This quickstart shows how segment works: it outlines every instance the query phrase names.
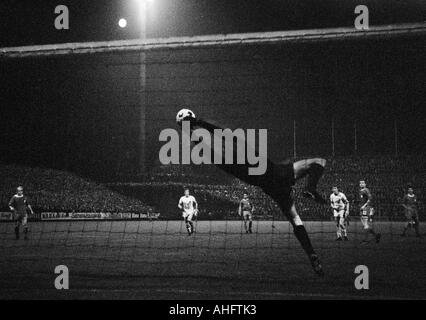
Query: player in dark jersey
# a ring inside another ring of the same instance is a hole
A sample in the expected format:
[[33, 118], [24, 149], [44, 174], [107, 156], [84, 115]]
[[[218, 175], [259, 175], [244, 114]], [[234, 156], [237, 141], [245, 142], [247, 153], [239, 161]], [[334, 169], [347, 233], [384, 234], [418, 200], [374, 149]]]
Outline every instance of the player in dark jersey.
[[248, 194], [244, 193], [243, 198], [240, 202], [239, 207], [239, 216], [243, 216], [242, 217], [244, 221], [244, 226], [246, 233], [252, 233], [252, 214], [254, 210], [254, 207], [249, 199]]
[[361, 222], [364, 228], [365, 232], [365, 237], [362, 243], [369, 243], [369, 235], [371, 234], [374, 236], [376, 243], [380, 242], [381, 237], [381, 233], [376, 233], [374, 229], [373, 222], [374, 209], [372, 205], [373, 203], [373, 199], [370, 190], [366, 186], [365, 180], [360, 180], [360, 193], [359, 191], [360, 198], [360, 210]]
[[30, 210], [31, 214], [35, 214], [34, 213], [29, 203], [27, 198], [24, 194], [23, 186], [19, 186], [17, 189], [17, 194], [14, 195], [9, 202], [9, 207], [12, 212], [14, 218], [15, 224], [15, 233], [17, 241], [20, 237], [20, 225], [24, 226], [23, 227], [24, 233], [24, 239], [27, 240], [28, 238], [28, 214], [27, 209]]
[[417, 237], [420, 237], [419, 227], [418, 208], [418, 204], [416, 195], [415, 195], [412, 187], [408, 187], [408, 193], [404, 196], [402, 205], [403, 205], [407, 222], [406, 226], [405, 227], [401, 236], [406, 236], [408, 230], [412, 227], [414, 228]]
[[[259, 187], [275, 201], [286, 216], [293, 227], [294, 234], [302, 246], [309, 258], [312, 266], [314, 270], [318, 275], [323, 276], [323, 269], [318, 256], [313, 248], [312, 244], [301, 219], [297, 213], [292, 195], [292, 188], [296, 181], [306, 176], [307, 180], [306, 190], [303, 195], [323, 204], [327, 204], [327, 202], [316, 190], [317, 184], [324, 171], [326, 160], [319, 158], [312, 158], [294, 162], [289, 162], [282, 164], [275, 163], [267, 158], [267, 169], [264, 175], [249, 175], [247, 164], [225, 164], [224, 158], [221, 164], [215, 164], [222, 170], [249, 184]], [[183, 121], [190, 121], [192, 130], [199, 128], [207, 129], [213, 135], [215, 129], [224, 129], [212, 123], [199, 118], [191, 117], [185, 117]], [[226, 148], [222, 143], [222, 158], [225, 155], [224, 148]], [[233, 151], [236, 152], [237, 148], [234, 140], [234, 146]], [[214, 149], [212, 145], [212, 156], [214, 153]], [[235, 153], [233, 159], [237, 159]]]

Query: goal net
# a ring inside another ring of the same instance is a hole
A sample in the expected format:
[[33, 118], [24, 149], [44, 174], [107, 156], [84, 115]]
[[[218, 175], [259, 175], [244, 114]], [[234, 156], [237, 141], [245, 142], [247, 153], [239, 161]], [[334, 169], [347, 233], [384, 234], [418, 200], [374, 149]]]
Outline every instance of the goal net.
[[[419, 201], [418, 212], [421, 222], [424, 215], [422, 203], [426, 196], [425, 146], [411, 143], [411, 135], [424, 135], [426, 123], [420, 115], [424, 107], [425, 45], [425, 25], [372, 27], [368, 30], [334, 29], [105, 42], [47, 45], [0, 49], [0, 108], [3, 121], [0, 127], [1, 180], [0, 267], [0, 297], [59, 297], [53, 283], [55, 266], [66, 265], [70, 272], [70, 296], [75, 297], [193, 298], [336, 298], [369, 296], [374, 297], [421, 297], [426, 281], [424, 270], [426, 261], [424, 241], [415, 237], [414, 228], [410, 228], [406, 237], [400, 237], [407, 223], [402, 201], [408, 185], [412, 185]], [[289, 224], [274, 202], [261, 191], [208, 166], [163, 165], [157, 160], [160, 148], [159, 133], [166, 128], [176, 128], [175, 117], [177, 111], [186, 106], [196, 114], [231, 128], [266, 128], [268, 132], [268, 156], [274, 161], [320, 156], [329, 160], [319, 189], [327, 199], [334, 185], [344, 192], [350, 201], [349, 241], [336, 242], [336, 225], [329, 207], [318, 205], [302, 197], [303, 182], [296, 184], [294, 196], [297, 208], [324, 266], [326, 278], [316, 278]], [[15, 240], [14, 224], [10, 219], [8, 203], [18, 185], [22, 185], [36, 213], [29, 225], [29, 240]], [[359, 180], [365, 180], [374, 197], [374, 226], [382, 235], [382, 242], [362, 244], [365, 234], [359, 218]], [[188, 236], [177, 205], [186, 185], [199, 202], [200, 211], [193, 236]], [[255, 204], [253, 234], [247, 234], [237, 212], [243, 193], [248, 193]], [[359, 265], [368, 266], [371, 276], [371, 289], [367, 294], [354, 289], [355, 269]]]

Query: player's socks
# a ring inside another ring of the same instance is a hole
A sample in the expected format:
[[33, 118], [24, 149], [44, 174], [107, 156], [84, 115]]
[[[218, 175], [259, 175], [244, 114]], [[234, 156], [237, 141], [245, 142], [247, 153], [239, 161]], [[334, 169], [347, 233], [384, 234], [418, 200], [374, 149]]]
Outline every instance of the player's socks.
[[15, 236], [17, 240], [20, 238], [19, 231], [19, 227], [15, 227]]
[[24, 239], [27, 240], [28, 240], [28, 227], [25, 227], [24, 230]]
[[323, 277], [324, 276], [324, 272], [320, 261], [317, 255], [315, 254], [313, 254], [309, 256], [310, 261], [313, 269], [320, 277]]
[[252, 221], [250, 221], [249, 224], [249, 230], [248, 228], [249, 233], [252, 233]]
[[375, 239], [376, 243], [379, 243], [381, 238], [381, 234], [379, 232], [377, 235], [376, 233]]
[[315, 252], [312, 246], [311, 242], [304, 226], [302, 225], [296, 225], [298, 226], [294, 226], [294, 233], [299, 242], [301, 243], [302, 247], [306, 253], [310, 256], [310, 255], [315, 254]]

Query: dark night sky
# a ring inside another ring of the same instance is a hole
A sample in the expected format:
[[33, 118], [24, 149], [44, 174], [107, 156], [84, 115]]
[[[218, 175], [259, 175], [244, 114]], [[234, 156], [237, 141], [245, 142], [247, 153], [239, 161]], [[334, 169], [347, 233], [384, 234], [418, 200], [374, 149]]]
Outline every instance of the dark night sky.
[[[370, 24], [375, 25], [410, 22], [422, 22], [426, 20], [426, 1], [421, 0], [251, 0], [152, 0], [148, 21], [148, 37], [190, 36], [208, 34], [250, 32], [352, 26], [354, 18], [354, 7], [359, 4], [368, 5], [370, 12]], [[0, 5], [0, 47], [34, 44], [113, 40], [137, 38], [139, 27], [139, 14], [137, 10], [137, 0], [18, 0], [1, 0]], [[70, 11], [70, 31], [57, 31], [54, 27], [54, 8], [60, 4], [67, 5]], [[128, 19], [128, 26], [124, 29], [119, 28], [117, 23], [120, 17]]]

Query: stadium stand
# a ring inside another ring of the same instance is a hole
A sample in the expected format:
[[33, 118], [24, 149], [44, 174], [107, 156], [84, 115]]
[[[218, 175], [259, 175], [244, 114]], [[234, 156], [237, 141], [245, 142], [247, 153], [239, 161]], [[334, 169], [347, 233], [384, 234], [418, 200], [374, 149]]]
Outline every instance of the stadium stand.
[[[331, 186], [336, 185], [345, 193], [352, 204], [351, 215], [357, 216], [358, 185], [360, 180], [365, 180], [373, 193], [376, 216], [386, 220], [399, 220], [404, 218], [401, 205], [401, 200], [408, 185], [413, 186], [420, 202], [424, 203], [426, 193], [425, 172], [426, 167], [420, 156], [405, 157], [377, 156], [364, 156], [360, 157], [345, 157], [329, 158], [325, 174], [320, 183], [320, 188], [327, 196], [331, 191]], [[248, 191], [257, 209], [256, 215], [260, 218], [273, 216], [277, 218], [281, 217], [281, 212], [272, 200], [259, 189], [249, 185], [206, 166], [195, 167], [191, 166], [171, 165], [157, 167], [148, 175], [143, 183], [156, 187], [168, 185], [172, 183], [181, 187], [190, 186], [195, 194], [208, 194], [217, 199], [227, 200], [235, 205], [241, 198], [243, 193]], [[303, 181], [295, 186], [295, 197], [299, 198], [298, 208], [305, 219], [316, 220], [328, 220], [330, 216], [329, 210], [302, 197], [303, 187]], [[224, 209], [214, 205], [214, 201], [205, 203], [208, 207], [207, 211], [220, 211]], [[228, 212], [230, 218], [236, 215], [236, 209]], [[204, 169], [206, 173], [202, 175], [200, 170]]]
[[103, 186], [65, 171], [12, 165], [0, 164], [0, 211], [9, 211], [8, 204], [11, 197], [15, 192], [18, 185], [23, 185], [34, 209], [37, 211], [58, 212], [131, 212], [145, 213], [152, 208], [141, 201], [137, 199], [126, 197], [108, 189]]
[[[1, 187], [0, 198], [2, 211], [8, 211], [7, 204], [17, 185], [24, 184], [34, 208], [38, 211], [55, 212], [106, 212], [117, 213], [121, 212], [144, 213], [151, 211], [160, 211], [162, 218], [174, 219], [179, 218], [176, 202], [184, 186], [188, 186], [200, 202], [200, 219], [236, 219], [238, 203], [245, 191], [249, 193], [256, 208], [255, 216], [259, 219], [284, 219], [279, 209], [273, 201], [258, 188], [246, 184], [217, 170], [214, 166], [194, 166], [174, 165], [154, 167], [148, 175], [133, 177], [137, 181], [109, 183], [104, 185], [86, 180], [68, 172], [50, 169], [32, 168], [13, 165], [0, 165]], [[337, 185], [347, 196], [351, 203], [351, 216], [357, 216], [358, 182], [363, 178], [373, 193], [376, 216], [384, 220], [399, 220], [404, 219], [401, 200], [408, 185], [413, 186], [420, 202], [424, 203], [426, 192], [426, 166], [420, 157], [397, 157], [352, 157], [330, 158], [323, 178], [320, 183], [320, 189], [328, 196], [333, 185]], [[305, 220], [329, 220], [331, 216], [328, 209], [302, 197], [303, 181], [295, 186], [295, 195], [298, 199], [298, 209]], [[126, 181], [131, 177], [122, 177]]]

